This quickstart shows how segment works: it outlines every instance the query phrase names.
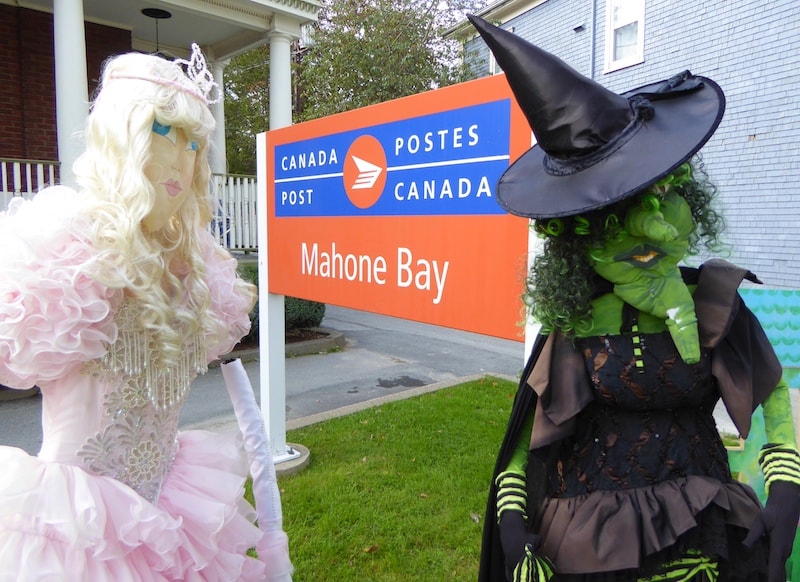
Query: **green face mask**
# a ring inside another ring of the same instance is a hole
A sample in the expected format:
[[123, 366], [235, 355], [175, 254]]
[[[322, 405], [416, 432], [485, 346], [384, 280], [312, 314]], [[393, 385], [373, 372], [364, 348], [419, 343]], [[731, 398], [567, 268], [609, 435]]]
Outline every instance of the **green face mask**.
[[623, 300], [639, 310], [665, 319], [668, 330], [683, 360], [687, 363], [697, 363], [700, 357], [697, 323], [692, 296], [683, 281], [677, 264], [688, 252], [688, 238], [694, 226], [691, 211], [687, 201], [670, 189], [661, 200], [652, 195], [646, 195], [626, 213], [623, 228], [618, 235], [610, 238], [601, 247], [593, 249], [590, 254], [594, 270], [614, 285], [614, 293]]

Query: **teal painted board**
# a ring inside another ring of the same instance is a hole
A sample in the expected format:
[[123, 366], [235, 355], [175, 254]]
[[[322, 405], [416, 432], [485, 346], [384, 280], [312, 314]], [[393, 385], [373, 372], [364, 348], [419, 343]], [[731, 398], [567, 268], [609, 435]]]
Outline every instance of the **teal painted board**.
[[756, 288], [741, 289], [740, 293], [749, 309], [756, 315], [770, 340], [784, 369], [784, 377], [791, 388], [800, 388], [800, 290], [787, 290]]

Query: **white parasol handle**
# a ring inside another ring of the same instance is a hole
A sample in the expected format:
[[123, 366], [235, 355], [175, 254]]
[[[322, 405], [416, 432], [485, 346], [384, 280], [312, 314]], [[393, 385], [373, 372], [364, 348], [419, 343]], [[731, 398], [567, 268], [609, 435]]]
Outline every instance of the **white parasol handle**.
[[248, 456], [253, 484], [253, 492], [259, 528], [263, 535], [257, 547], [259, 557], [267, 566], [269, 582], [291, 582], [293, 567], [289, 558], [288, 537], [282, 529], [282, 513], [280, 496], [270, 444], [261, 413], [256, 401], [253, 390], [246, 372], [240, 360], [236, 359], [222, 364], [221, 368], [224, 380], [232, 401], [238, 424], [243, 437], [244, 446]]

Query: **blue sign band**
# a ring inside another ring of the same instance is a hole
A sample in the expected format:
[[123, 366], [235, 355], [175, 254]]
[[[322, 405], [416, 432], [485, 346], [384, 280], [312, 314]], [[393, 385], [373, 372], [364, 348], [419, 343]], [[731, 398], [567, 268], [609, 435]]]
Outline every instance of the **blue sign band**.
[[[509, 165], [511, 104], [509, 99], [497, 101], [277, 146], [274, 151], [275, 208], [277, 217], [386, 216], [426, 215], [481, 215], [506, 213], [495, 201], [495, 187], [500, 176]], [[380, 188], [367, 207], [359, 207], [352, 201], [361, 189]], [[353, 143], [364, 136], [371, 136], [379, 146], [355, 156]], [[353, 156], [358, 157], [359, 171], [346, 178], [345, 163], [354, 164]]]

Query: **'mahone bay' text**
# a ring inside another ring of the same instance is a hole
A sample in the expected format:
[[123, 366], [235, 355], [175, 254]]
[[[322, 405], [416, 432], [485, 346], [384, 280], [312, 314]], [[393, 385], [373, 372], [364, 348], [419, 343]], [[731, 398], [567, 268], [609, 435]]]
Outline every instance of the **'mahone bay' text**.
[[343, 280], [376, 285], [386, 285], [392, 283], [402, 288], [414, 288], [422, 292], [429, 293], [433, 304], [440, 304], [445, 288], [450, 262], [416, 257], [410, 249], [405, 247], [398, 247], [395, 256], [388, 259], [381, 255], [373, 256], [368, 254], [343, 252], [337, 249], [336, 243], [332, 242], [329, 247], [321, 248], [318, 243], [309, 244], [302, 241], [301, 258], [301, 275]]

